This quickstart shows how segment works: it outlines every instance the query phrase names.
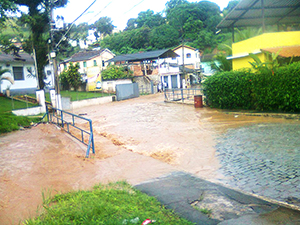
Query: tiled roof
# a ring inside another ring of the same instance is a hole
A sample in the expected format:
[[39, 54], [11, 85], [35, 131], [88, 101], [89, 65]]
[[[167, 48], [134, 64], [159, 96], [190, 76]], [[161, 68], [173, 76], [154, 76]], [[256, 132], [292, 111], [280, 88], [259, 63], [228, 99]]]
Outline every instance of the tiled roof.
[[13, 62], [18, 62], [22, 61], [23, 62], [27, 62], [34, 63], [34, 59], [33, 58], [30, 54], [24, 52], [22, 53], [17, 54], [19, 55], [8, 54], [1, 52], [0, 53], [0, 62], [6, 62], [4, 63]]
[[275, 54], [279, 52], [278, 56], [286, 58], [295, 57], [300, 57], [300, 45], [297, 46], [285, 46], [281, 47], [265, 48], [261, 49], [262, 51], [271, 53], [275, 53]]
[[69, 58], [69, 59], [65, 61], [69, 62], [73, 62], [84, 61], [92, 59], [98, 56], [100, 56], [100, 54], [106, 49], [103, 49], [99, 50], [87, 50], [76, 53]]
[[176, 54], [176, 53], [169, 49], [166, 49], [162, 50], [158, 50], [147, 52], [138, 53], [132, 54], [119, 55], [115, 57], [112, 59], [108, 60], [108, 62], [121, 62], [126, 61], [131, 62], [147, 60], [152, 60], [160, 58], [167, 58], [176, 57], [180, 56]]
[[[198, 49], [185, 45], [184, 44], [184, 48], [187, 48], [195, 51]], [[181, 45], [178, 46], [174, 48], [173, 47], [173, 51], [175, 51], [183, 46]]]

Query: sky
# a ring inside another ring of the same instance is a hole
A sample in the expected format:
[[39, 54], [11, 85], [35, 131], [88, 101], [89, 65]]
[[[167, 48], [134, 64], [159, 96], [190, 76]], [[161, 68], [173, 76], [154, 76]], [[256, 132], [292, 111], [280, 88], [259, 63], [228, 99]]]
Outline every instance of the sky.
[[[104, 17], [106, 16], [111, 18], [116, 29], [122, 30], [125, 29], [127, 22], [130, 18], [137, 18], [139, 13], [143, 11], [147, 11], [149, 9], [154, 11], [154, 13], [162, 12], [164, 10], [166, 2], [169, 0], [96, 0], [96, 1], [83, 16], [82, 16], [74, 23], [77, 24], [87, 22], [91, 24], [98, 20], [100, 17]], [[56, 9], [54, 13], [55, 17], [58, 15], [63, 16], [66, 23], [71, 23], [85, 11], [95, 0], [69, 0], [68, 4], [64, 8], [60, 8]], [[228, 5], [229, 0], [209, 0], [219, 5], [221, 10]], [[190, 0], [188, 2], [196, 2]]]

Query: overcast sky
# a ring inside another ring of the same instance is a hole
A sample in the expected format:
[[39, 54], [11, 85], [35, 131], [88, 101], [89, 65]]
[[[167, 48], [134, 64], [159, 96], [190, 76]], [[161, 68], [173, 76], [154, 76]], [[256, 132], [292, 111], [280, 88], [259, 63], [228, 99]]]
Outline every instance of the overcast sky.
[[[155, 13], [163, 11], [168, 0], [97, 0], [90, 9], [81, 17], [76, 22], [76, 24], [87, 22], [90, 24], [93, 23], [101, 17], [110, 17], [117, 29], [123, 30], [126, 26], [128, 19], [132, 18], [136, 18], [141, 11], [145, 11], [149, 9], [154, 11]], [[92, 4], [95, 0], [70, 0], [66, 7], [57, 9], [55, 11], [55, 15], [62, 15], [67, 23], [71, 23]], [[228, 5], [229, 0], [211, 0], [211, 2], [215, 2], [220, 6], [221, 10]], [[196, 2], [194, 1], [188, 0], [191, 2]]]

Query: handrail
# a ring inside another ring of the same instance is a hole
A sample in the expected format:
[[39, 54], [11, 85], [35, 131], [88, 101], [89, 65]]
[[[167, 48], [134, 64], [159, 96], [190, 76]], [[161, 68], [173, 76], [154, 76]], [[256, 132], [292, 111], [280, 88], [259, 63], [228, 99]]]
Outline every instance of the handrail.
[[[90, 151], [90, 148], [92, 148], [92, 153], [95, 154], [94, 137], [93, 133], [92, 120], [89, 119], [66, 111], [54, 108], [52, 108], [52, 113], [49, 113], [48, 107], [46, 104], [46, 110], [48, 121], [56, 124], [61, 127], [69, 134], [87, 146], [86, 156], [88, 159]], [[89, 124], [89, 131], [87, 131], [83, 129], [78, 126], [76, 126], [75, 119], [76, 118], [87, 121]], [[70, 126], [80, 131], [81, 137], [80, 139], [76, 136], [70, 131]], [[87, 144], [84, 137], [84, 133], [85, 134], [89, 135], [89, 138]], [[71, 116], [71, 121], [67, 121], [66, 116], [67, 115]], [[56, 123], [55, 121], [56, 118]]]

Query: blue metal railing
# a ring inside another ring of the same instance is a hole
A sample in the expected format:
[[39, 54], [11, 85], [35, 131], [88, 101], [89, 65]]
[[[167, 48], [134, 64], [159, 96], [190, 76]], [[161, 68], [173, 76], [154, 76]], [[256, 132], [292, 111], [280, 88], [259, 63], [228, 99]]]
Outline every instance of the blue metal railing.
[[[69, 134], [87, 146], [86, 156], [88, 159], [90, 152], [91, 147], [92, 149], [93, 154], [95, 154], [94, 138], [92, 124], [92, 120], [85, 118], [81, 116], [70, 113], [63, 110], [58, 109], [54, 108], [51, 108], [51, 112], [49, 112], [48, 107], [47, 105], [46, 108], [46, 112], [48, 120], [48, 121], [56, 124], [66, 131]], [[89, 126], [87, 130], [83, 129], [76, 125], [76, 120], [78, 119], [83, 120], [88, 122]], [[71, 127], [80, 132], [80, 138], [76, 137], [74, 133], [75, 132], [71, 132], [70, 127]], [[85, 136], [89, 136], [86, 139]]]
[[168, 101], [179, 101], [186, 102], [184, 101], [194, 100], [194, 96], [197, 95], [202, 95], [202, 89], [198, 88], [193, 88], [185, 89], [179, 88], [175, 88], [173, 89], [166, 89], [164, 90], [165, 100]]

